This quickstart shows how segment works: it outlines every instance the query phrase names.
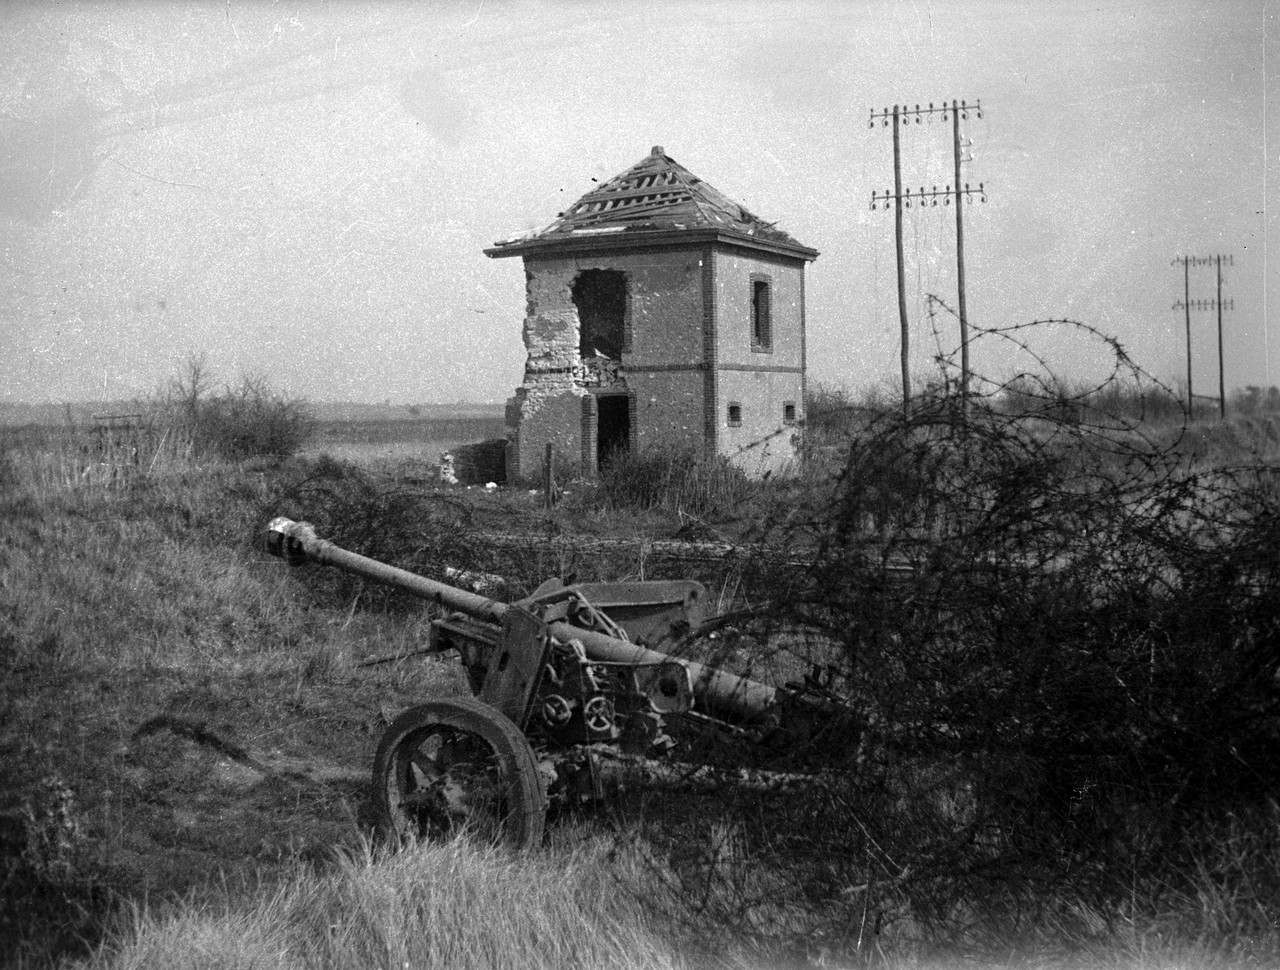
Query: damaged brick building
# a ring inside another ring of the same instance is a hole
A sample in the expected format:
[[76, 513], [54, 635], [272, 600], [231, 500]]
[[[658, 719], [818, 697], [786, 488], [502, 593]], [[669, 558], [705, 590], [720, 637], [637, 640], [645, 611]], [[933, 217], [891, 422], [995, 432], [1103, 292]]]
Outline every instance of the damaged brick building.
[[706, 455], [724, 455], [753, 476], [784, 468], [795, 459], [794, 431], [802, 418], [805, 381], [805, 266], [819, 254], [735, 203], [670, 158], [658, 145], [640, 162], [580, 198], [547, 227], [484, 250], [491, 257], [523, 256], [526, 278], [525, 343], [528, 353], [523, 382], [508, 405], [508, 480], [538, 475], [547, 444], [590, 476], [613, 450], [670, 447]]

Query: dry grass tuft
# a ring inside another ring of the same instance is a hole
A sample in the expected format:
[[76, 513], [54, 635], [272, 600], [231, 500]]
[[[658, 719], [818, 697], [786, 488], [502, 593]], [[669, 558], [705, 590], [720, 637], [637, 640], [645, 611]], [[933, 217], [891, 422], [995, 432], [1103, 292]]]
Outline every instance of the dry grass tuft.
[[127, 938], [106, 948], [86, 966], [99, 970], [200, 970], [243, 967], [320, 970], [374, 967], [443, 967], [472, 970], [601, 968], [662, 970], [686, 965], [663, 936], [646, 925], [641, 909], [629, 893], [619, 891], [604, 860], [597, 854], [579, 852], [553, 858], [518, 859], [463, 842], [439, 846], [424, 845], [391, 856], [364, 850], [342, 858], [326, 872], [303, 867], [282, 883], [246, 899], [238, 897], [170, 912], [140, 911]]

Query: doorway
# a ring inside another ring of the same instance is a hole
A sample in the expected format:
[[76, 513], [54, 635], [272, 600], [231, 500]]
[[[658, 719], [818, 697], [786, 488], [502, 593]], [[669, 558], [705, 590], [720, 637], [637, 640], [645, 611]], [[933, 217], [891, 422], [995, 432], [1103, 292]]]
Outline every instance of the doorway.
[[616, 454], [627, 451], [629, 447], [630, 427], [630, 412], [628, 396], [623, 394], [597, 396], [597, 467], [604, 468]]

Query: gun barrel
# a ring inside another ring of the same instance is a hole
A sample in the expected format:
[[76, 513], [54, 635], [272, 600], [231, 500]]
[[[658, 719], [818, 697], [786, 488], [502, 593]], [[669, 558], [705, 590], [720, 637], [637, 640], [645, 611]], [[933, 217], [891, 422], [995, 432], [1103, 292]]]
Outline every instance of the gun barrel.
[[[268, 551], [294, 564], [314, 560], [403, 590], [419, 597], [473, 617], [500, 625], [509, 608], [507, 604], [454, 587], [358, 554], [319, 538], [310, 524], [278, 516], [268, 526]], [[552, 621], [546, 629], [559, 642], [580, 641], [588, 657], [597, 661], [638, 664], [652, 664], [678, 660], [690, 671], [696, 705], [704, 711], [737, 720], [750, 720], [765, 714], [777, 701], [776, 691], [768, 686], [695, 661], [684, 660], [593, 630], [580, 628], [564, 621]]]
[[279, 516], [268, 524], [268, 550], [292, 563], [315, 561], [398, 588], [424, 599], [489, 622], [500, 624], [508, 609], [507, 604], [439, 582], [352, 552], [318, 537], [310, 523], [293, 521]]

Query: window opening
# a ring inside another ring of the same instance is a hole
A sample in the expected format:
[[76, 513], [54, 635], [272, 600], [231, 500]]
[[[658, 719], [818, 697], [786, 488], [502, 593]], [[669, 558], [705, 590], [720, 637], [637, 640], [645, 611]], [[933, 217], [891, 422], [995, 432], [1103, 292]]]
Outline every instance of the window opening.
[[626, 277], [622, 271], [593, 269], [581, 272], [572, 285], [572, 298], [578, 312], [580, 327], [580, 355], [584, 358], [606, 358], [620, 362], [625, 339]]
[[771, 343], [771, 290], [770, 281], [763, 279], [753, 279], [751, 285], [751, 339], [753, 348], [768, 348]]
[[736, 402], [732, 402], [728, 404], [728, 425], [732, 427], [740, 426], [742, 422], [742, 407], [740, 403]]
[[792, 402], [784, 402], [783, 409], [783, 418], [784, 424], [790, 425], [796, 423], [796, 405]]

